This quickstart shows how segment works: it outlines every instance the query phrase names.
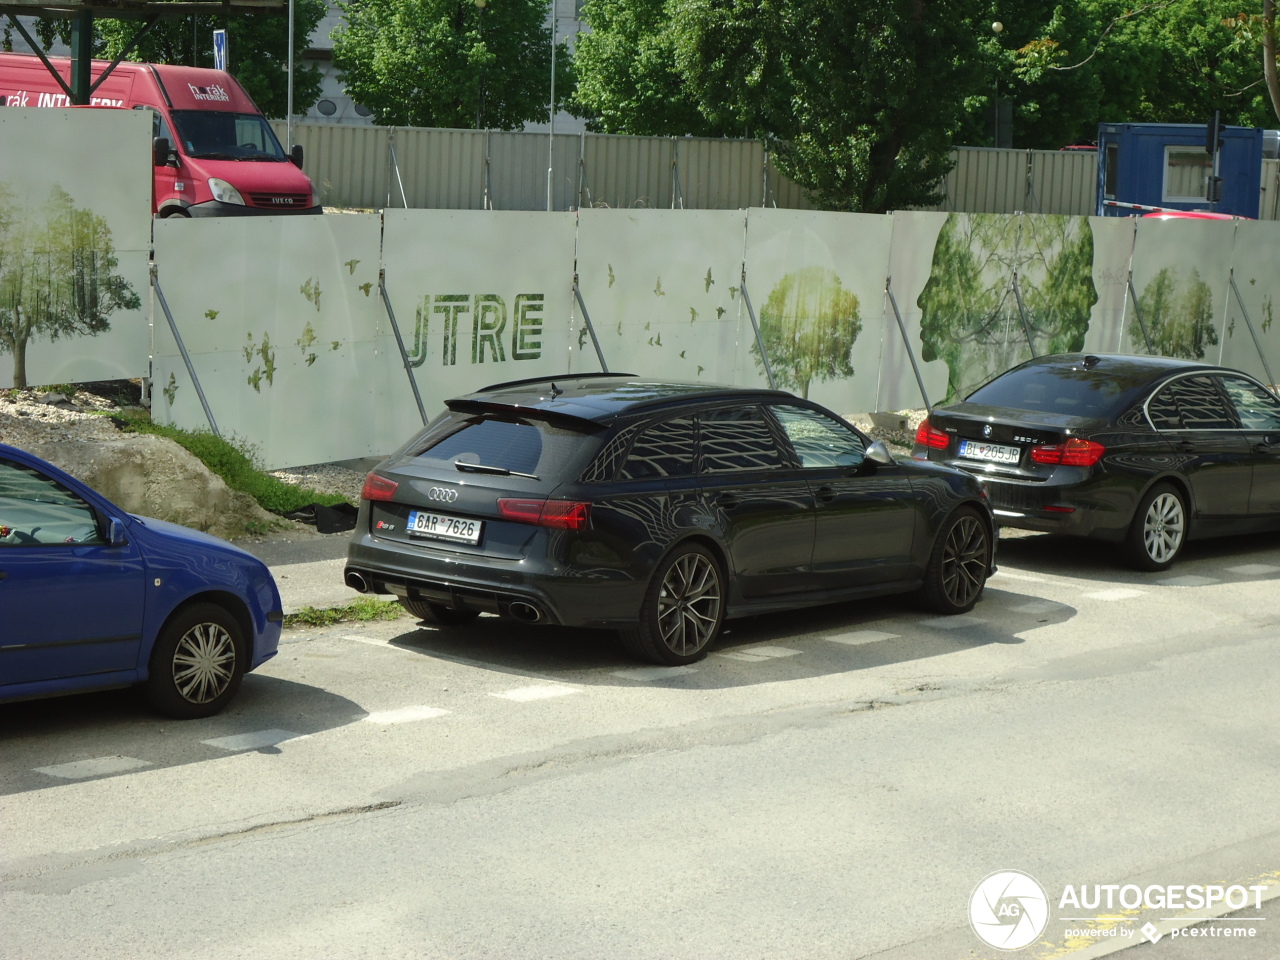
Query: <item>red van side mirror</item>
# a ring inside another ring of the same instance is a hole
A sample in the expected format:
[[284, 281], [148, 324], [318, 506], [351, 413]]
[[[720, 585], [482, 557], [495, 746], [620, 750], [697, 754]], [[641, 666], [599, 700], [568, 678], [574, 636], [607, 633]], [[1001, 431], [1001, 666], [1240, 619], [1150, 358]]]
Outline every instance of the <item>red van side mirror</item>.
[[154, 160], [154, 165], [158, 167], [165, 166], [169, 164], [174, 155], [172, 147], [167, 137], [156, 137], [153, 142]]
[[303, 147], [299, 144], [294, 144], [291, 149], [290, 158], [294, 165], [300, 169], [303, 167]]

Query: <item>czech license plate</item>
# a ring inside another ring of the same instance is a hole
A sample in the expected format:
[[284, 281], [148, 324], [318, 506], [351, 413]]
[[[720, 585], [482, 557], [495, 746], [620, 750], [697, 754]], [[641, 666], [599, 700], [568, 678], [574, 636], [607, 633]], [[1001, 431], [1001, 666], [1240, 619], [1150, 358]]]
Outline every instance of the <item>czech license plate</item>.
[[966, 440], [962, 440], [959, 446], [959, 456], [966, 458], [998, 463], [1017, 464], [1021, 457], [1021, 451], [1018, 447]]
[[482, 521], [455, 517], [422, 511], [411, 510], [408, 517], [407, 532], [413, 535], [430, 537], [473, 544], [478, 543], [483, 525]]

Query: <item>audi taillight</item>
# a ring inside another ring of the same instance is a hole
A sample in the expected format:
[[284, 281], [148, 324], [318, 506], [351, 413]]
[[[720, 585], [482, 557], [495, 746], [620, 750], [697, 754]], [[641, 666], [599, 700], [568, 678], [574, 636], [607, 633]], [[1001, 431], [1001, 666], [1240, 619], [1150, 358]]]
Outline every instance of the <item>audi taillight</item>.
[[362, 499], [373, 501], [388, 501], [392, 499], [398, 488], [398, 483], [381, 476], [373, 472], [368, 472], [361, 494]]
[[930, 420], [926, 418], [920, 425], [915, 436], [915, 443], [934, 449], [946, 449], [950, 443], [950, 435], [937, 429], [931, 424]]
[[591, 504], [586, 502], [514, 498], [499, 498], [498, 503], [499, 514], [505, 519], [559, 529], [578, 530], [585, 529], [589, 522]]
[[1033, 446], [1030, 450], [1030, 459], [1036, 463], [1050, 465], [1091, 466], [1097, 463], [1105, 453], [1105, 446], [1092, 441], [1074, 437], [1061, 444]]

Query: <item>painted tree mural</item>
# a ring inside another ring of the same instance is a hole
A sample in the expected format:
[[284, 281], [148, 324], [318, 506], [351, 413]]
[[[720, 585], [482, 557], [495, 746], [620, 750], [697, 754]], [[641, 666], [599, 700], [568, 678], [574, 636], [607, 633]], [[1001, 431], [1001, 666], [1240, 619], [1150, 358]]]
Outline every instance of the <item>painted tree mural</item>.
[[[1189, 277], [1184, 278], [1175, 270], [1164, 268], [1146, 285], [1137, 302], [1154, 352], [1161, 355], [1196, 360], [1204, 359], [1206, 347], [1218, 345], [1219, 339], [1213, 320], [1213, 290], [1200, 277], [1198, 271], [1192, 268]], [[1129, 325], [1129, 338], [1136, 344], [1143, 344], [1141, 328], [1135, 315]]]
[[118, 309], [139, 310], [141, 300], [126, 281], [114, 272], [118, 262], [106, 220], [87, 209], [76, 208], [69, 194], [55, 186], [43, 206], [32, 208], [20, 204], [12, 190], [0, 183], [0, 350], [13, 356], [13, 384], [18, 387], [27, 387], [27, 350], [31, 340], [94, 335], [109, 329], [109, 316]]
[[[811, 382], [851, 377], [854, 372], [849, 356], [861, 329], [859, 302], [855, 294], [844, 288], [840, 279], [832, 270], [820, 267], [809, 267], [784, 276], [769, 295], [760, 312], [761, 337], [778, 385], [797, 390], [807, 399]], [[764, 367], [758, 349], [753, 347], [757, 367], [763, 371]]]
[[[1094, 248], [1092, 231], [1087, 218], [1045, 215], [950, 214], [936, 242], [930, 277], [916, 303], [922, 311], [921, 324], [922, 356], [926, 361], [945, 360], [949, 373], [946, 402], [960, 398], [991, 377], [1031, 357], [1027, 329], [1039, 355], [1082, 350], [1092, 308], [1098, 297], [1092, 276]], [[1015, 290], [1015, 278], [1025, 312], [1025, 326]]]

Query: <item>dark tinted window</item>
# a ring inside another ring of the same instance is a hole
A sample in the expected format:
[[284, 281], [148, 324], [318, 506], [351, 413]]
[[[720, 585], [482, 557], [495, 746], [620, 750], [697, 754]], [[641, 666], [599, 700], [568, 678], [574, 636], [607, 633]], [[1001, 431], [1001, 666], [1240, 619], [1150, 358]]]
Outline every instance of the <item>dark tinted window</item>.
[[1176, 429], [1235, 429], [1238, 425], [1224, 398], [1209, 376], [1183, 377], [1172, 382], [1154, 396], [1148, 408], [1157, 427]]
[[638, 428], [633, 425], [621, 430], [607, 442], [582, 476], [582, 483], [603, 482], [612, 480], [617, 472]]
[[648, 427], [638, 436], [624, 465], [621, 475], [621, 479], [643, 479], [686, 476], [694, 473], [694, 421], [691, 417], [669, 419]]
[[81, 498], [60, 484], [29, 467], [7, 460], [0, 460], [0, 547], [50, 545], [74, 543], [101, 543], [93, 508]]
[[479, 464], [545, 477], [566, 476], [581, 468], [587, 458], [598, 450], [600, 441], [596, 435], [541, 420], [520, 420], [482, 415], [476, 416], [450, 414], [432, 424], [426, 433], [406, 448], [405, 455], [423, 460]]
[[757, 406], [726, 408], [707, 411], [701, 414], [699, 438], [703, 472], [720, 473], [778, 468], [785, 464], [763, 413]]
[[1222, 377], [1221, 382], [1235, 408], [1244, 427], [1250, 429], [1271, 431], [1280, 429], [1280, 401], [1261, 386], [1244, 378], [1232, 377]]
[[769, 408], [781, 425], [803, 467], [855, 466], [861, 463], [865, 454], [865, 443], [859, 435], [844, 425], [821, 413], [810, 408], [788, 405], [774, 405]]
[[1155, 376], [1152, 370], [1113, 367], [1104, 361], [1090, 370], [1081, 365], [1053, 364], [1030, 364], [1015, 368], [980, 387], [967, 397], [969, 401], [983, 404], [1085, 417], [1114, 417], [1136, 401], [1142, 390]]

